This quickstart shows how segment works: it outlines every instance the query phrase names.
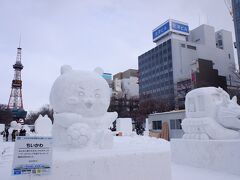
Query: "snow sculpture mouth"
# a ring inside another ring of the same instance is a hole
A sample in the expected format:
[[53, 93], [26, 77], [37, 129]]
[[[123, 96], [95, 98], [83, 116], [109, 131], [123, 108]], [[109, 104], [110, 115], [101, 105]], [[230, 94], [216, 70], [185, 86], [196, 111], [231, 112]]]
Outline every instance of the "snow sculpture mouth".
[[86, 107], [89, 109], [94, 105], [90, 102], [86, 102], [88, 103], [85, 103]]

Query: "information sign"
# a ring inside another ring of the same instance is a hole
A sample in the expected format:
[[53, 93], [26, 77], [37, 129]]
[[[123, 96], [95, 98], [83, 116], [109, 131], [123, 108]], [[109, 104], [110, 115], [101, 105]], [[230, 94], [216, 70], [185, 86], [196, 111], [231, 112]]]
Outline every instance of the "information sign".
[[46, 175], [50, 173], [51, 172], [52, 158], [52, 137], [27, 136], [17, 136], [16, 138], [14, 150], [14, 156], [12, 170], [12, 174], [15, 175], [31, 174], [36, 175]]

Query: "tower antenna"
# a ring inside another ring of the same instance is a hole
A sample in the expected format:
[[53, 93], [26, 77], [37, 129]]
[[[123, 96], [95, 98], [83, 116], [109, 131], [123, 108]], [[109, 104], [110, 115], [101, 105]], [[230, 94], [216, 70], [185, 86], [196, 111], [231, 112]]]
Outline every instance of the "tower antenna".
[[17, 55], [15, 64], [13, 65], [14, 73], [14, 77], [12, 81], [11, 92], [8, 104], [8, 110], [9, 108], [12, 112], [13, 118], [19, 122], [20, 122], [20, 119], [25, 119], [27, 113], [23, 108], [22, 88], [21, 71], [23, 68], [23, 66], [21, 60], [21, 53], [22, 49], [20, 46], [21, 40], [21, 36], [20, 34], [19, 46], [17, 49]]
[[20, 32], [19, 41], [19, 49], [21, 46], [21, 34]]

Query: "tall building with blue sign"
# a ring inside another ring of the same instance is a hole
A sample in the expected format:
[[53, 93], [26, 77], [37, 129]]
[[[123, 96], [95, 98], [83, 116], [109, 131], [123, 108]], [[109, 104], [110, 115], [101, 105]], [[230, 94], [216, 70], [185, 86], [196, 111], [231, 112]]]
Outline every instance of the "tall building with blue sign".
[[240, 0], [232, 0], [232, 4], [233, 18], [235, 30], [236, 42], [237, 51], [238, 59], [238, 63], [240, 67]]
[[187, 90], [192, 89], [192, 73], [198, 71], [198, 60], [203, 59], [212, 61], [214, 65], [213, 69], [217, 69], [220, 76], [225, 76], [229, 85], [232, 83], [232, 70], [229, 70], [234, 66], [235, 60], [234, 62], [233, 44], [231, 31], [222, 30], [215, 32], [214, 27], [204, 24], [190, 31], [188, 24], [180, 21], [170, 19], [163, 23], [152, 31], [153, 42], [157, 45], [156, 46], [138, 57], [139, 75], [139, 90], [140, 100], [146, 98], [152, 98], [155, 100], [164, 101], [165, 104], [168, 104], [170, 109], [176, 108], [179, 94], [178, 88], [179, 84], [182, 85], [187, 86]]

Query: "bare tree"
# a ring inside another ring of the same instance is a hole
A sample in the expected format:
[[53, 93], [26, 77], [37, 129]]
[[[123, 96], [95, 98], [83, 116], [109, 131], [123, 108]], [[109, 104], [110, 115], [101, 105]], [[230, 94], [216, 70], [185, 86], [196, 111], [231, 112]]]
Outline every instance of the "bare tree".
[[42, 106], [39, 111], [34, 112], [33, 110], [31, 113], [31, 110], [28, 114], [25, 121], [26, 124], [34, 124], [37, 119], [39, 116], [40, 115], [44, 116], [47, 115], [52, 121], [52, 123], [54, 119], [53, 116], [53, 110], [48, 104], [43, 106]]
[[2, 124], [9, 125], [12, 120], [12, 114], [11, 110], [7, 109], [7, 105], [3, 104], [0, 104], [0, 124]]

